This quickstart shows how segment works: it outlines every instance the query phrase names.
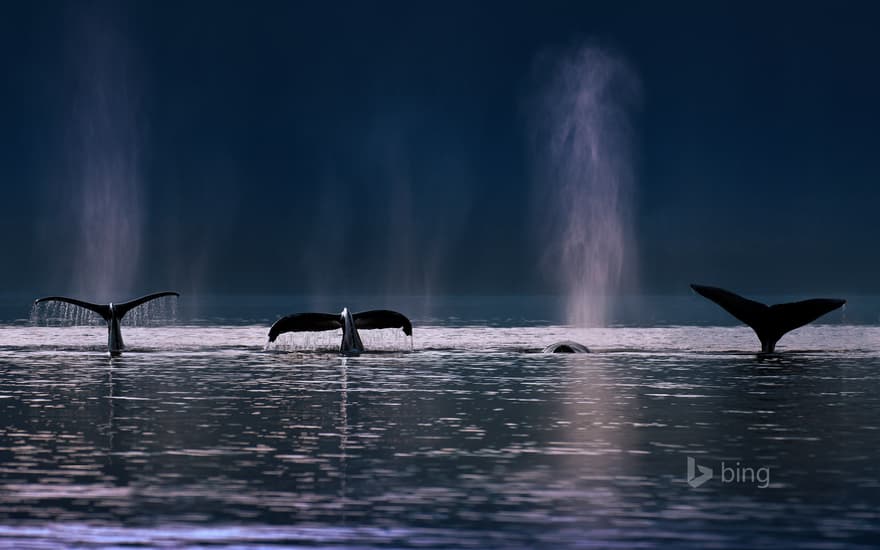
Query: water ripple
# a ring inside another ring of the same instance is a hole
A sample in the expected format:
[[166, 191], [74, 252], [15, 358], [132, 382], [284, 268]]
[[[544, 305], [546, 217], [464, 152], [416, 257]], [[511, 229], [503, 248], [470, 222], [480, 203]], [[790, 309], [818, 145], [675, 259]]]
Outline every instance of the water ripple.
[[[819, 326], [786, 336], [791, 352], [768, 358], [745, 351], [755, 347], [748, 334], [731, 328], [603, 329], [570, 332], [562, 327], [417, 327], [412, 352], [387, 339], [383, 352], [345, 359], [327, 350], [264, 350], [265, 327], [129, 327], [130, 350], [119, 360], [108, 360], [100, 343], [107, 335], [97, 327], [0, 327], [0, 545], [16, 547], [266, 545], [284, 544], [332, 547], [620, 547], [868, 547], [878, 536], [878, 472], [873, 460], [880, 436], [876, 413], [880, 408], [880, 332], [863, 327], [849, 336], [840, 328]], [[749, 482], [724, 482], [722, 468], [769, 468], [768, 488]], [[548, 342], [561, 339], [581, 340], [597, 353], [565, 356], [536, 353]], [[700, 488], [690, 488], [685, 477], [687, 456], [714, 470], [715, 477]]]

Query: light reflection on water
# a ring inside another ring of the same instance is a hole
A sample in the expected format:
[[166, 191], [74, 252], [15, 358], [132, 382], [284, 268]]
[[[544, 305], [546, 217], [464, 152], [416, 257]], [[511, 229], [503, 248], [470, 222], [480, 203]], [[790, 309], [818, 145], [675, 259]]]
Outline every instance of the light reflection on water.
[[[296, 341], [265, 351], [266, 326], [126, 328], [127, 354], [111, 363], [105, 354], [106, 328], [88, 327], [0, 327], [0, 545], [264, 545], [469, 547], [596, 546], [782, 547], [821, 542], [827, 548], [869, 544], [880, 536], [880, 478], [875, 460], [880, 434], [877, 368], [880, 364], [880, 327], [807, 326], [782, 340], [788, 353], [770, 357], [755, 356], [756, 340], [747, 328], [625, 328], [572, 330], [561, 327], [416, 327], [413, 353], [408, 340], [379, 331], [364, 343], [381, 352], [345, 359], [333, 353], [339, 338], [331, 333], [317, 352], [304, 352]], [[687, 455], [719, 471], [722, 461], [770, 468], [770, 487], [713, 480], [694, 490], [685, 481]], [[545, 355], [534, 352], [560, 338], [579, 340], [597, 352], [589, 355]]]

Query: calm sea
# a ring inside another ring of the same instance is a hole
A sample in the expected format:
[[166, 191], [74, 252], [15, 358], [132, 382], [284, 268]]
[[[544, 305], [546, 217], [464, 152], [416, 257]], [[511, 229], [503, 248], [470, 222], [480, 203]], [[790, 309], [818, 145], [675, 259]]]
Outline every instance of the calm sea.
[[[266, 350], [266, 328], [276, 315], [312, 308], [291, 298], [288, 306], [267, 298], [217, 300], [181, 307], [176, 325], [124, 327], [127, 353], [113, 362], [106, 356], [106, 329], [100, 326], [32, 326], [27, 321], [29, 310], [3, 302], [6, 323], [0, 326], [0, 546], [19, 548], [93, 547], [98, 546], [380, 548], [655, 548], [869, 548], [880, 544], [880, 331], [878, 300], [855, 303], [783, 338], [775, 355], [757, 356], [758, 342], [749, 328], [732, 325], [718, 308], [695, 297], [656, 299], [651, 308], [631, 305], [629, 317], [609, 328], [576, 330], [562, 326], [540, 299], [464, 298], [419, 303], [413, 340], [391, 331], [364, 332], [364, 344], [374, 351], [352, 359], [336, 355], [339, 334], [298, 335]], [[562, 338], [590, 345], [592, 355], [544, 355], [540, 348]]]

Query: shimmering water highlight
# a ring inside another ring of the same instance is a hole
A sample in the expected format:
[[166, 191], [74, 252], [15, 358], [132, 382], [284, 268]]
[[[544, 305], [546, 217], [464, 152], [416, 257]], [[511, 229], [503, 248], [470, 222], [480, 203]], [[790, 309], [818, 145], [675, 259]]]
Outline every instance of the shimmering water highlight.
[[[386, 350], [353, 358], [338, 357], [335, 341], [328, 348], [263, 351], [267, 326], [132, 327], [127, 333], [128, 353], [110, 362], [104, 353], [102, 327], [0, 327], [0, 495], [0, 545], [58, 547], [78, 545], [260, 546], [272, 544], [335, 547], [684, 547], [696, 548], [787, 547], [820, 543], [824, 548], [865, 547], [878, 537], [878, 478], [874, 457], [880, 435], [877, 369], [880, 364], [880, 327], [833, 325], [808, 326], [788, 336], [781, 355], [762, 357], [751, 352], [755, 339], [748, 328], [676, 327], [571, 330], [564, 327], [416, 327], [414, 351]], [[685, 479], [687, 456], [709, 466], [735, 461], [769, 467], [772, 481], [768, 489], [713, 480], [694, 490]], [[597, 353], [573, 356], [536, 354], [545, 343], [566, 337], [586, 342]]]

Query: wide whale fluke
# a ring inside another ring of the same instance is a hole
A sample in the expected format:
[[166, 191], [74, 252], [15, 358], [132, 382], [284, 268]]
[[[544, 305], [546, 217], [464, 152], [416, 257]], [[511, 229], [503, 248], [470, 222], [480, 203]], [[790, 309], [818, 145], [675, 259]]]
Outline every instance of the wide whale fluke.
[[121, 303], [97, 304], [62, 296], [52, 296], [36, 299], [33, 304], [52, 301], [68, 303], [94, 312], [101, 316], [108, 324], [108, 351], [111, 356], [120, 356], [124, 348], [120, 324], [123, 317], [130, 311], [140, 305], [159, 298], [169, 296], [179, 296], [179, 292], [165, 291], [146, 295], [130, 301]]
[[759, 302], [747, 299], [732, 292], [716, 287], [692, 284], [691, 288], [699, 294], [714, 302], [736, 318], [752, 328], [760, 340], [763, 353], [773, 353], [777, 342], [787, 333], [809, 323], [830, 312], [843, 306], [847, 300], [820, 298], [769, 306]]
[[365, 351], [357, 330], [399, 328], [408, 336], [412, 337], [412, 325], [410, 320], [401, 313], [390, 310], [371, 310], [352, 314], [345, 307], [340, 314], [320, 313], [309, 312], [292, 314], [278, 319], [271, 327], [268, 334], [269, 342], [274, 342], [280, 334], [290, 332], [313, 332], [343, 329], [343, 336], [339, 351], [344, 354], [357, 354]]

